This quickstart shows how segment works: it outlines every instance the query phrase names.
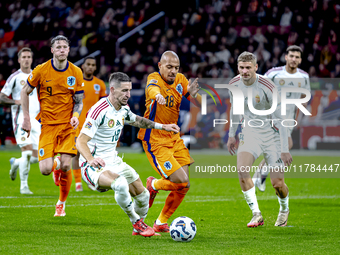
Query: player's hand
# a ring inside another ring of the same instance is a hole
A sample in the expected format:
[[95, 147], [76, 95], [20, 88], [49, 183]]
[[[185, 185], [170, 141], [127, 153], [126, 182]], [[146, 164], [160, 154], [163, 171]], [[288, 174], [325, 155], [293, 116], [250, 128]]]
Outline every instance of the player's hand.
[[79, 119], [76, 117], [72, 117], [70, 121], [70, 123], [74, 128], [74, 130], [77, 129], [77, 128], [79, 124]]
[[162, 129], [169, 132], [173, 132], [177, 134], [180, 130], [179, 126], [175, 124], [163, 124], [163, 125]]
[[15, 105], [21, 105], [21, 100], [13, 100], [15, 101]]
[[285, 165], [286, 166], [290, 166], [290, 165], [293, 160], [291, 155], [288, 151], [287, 153], [281, 153], [281, 158]]
[[161, 105], [164, 105], [166, 102], [165, 98], [160, 94], [157, 94], [155, 98], [157, 103]]
[[189, 85], [188, 83], [187, 89], [191, 96], [194, 97], [195, 97], [199, 90], [198, 78], [196, 78], [192, 83], [190, 79], [189, 81]]
[[94, 158], [94, 159], [88, 162], [92, 167], [100, 168], [105, 166], [105, 161], [102, 159], [98, 157], [99, 158]]
[[31, 126], [30, 120], [29, 119], [25, 119], [24, 117], [24, 120], [22, 124], [22, 131], [23, 129], [26, 133], [27, 131], [27, 138], [30, 136]]
[[227, 143], [227, 147], [230, 154], [232, 155], [236, 154], [236, 138], [234, 137], [229, 137]]

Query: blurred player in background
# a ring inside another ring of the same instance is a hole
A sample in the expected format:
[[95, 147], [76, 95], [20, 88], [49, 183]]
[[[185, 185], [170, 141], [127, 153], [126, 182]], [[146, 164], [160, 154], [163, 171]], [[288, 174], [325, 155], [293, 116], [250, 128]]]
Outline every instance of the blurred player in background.
[[[249, 227], [255, 227], [265, 224], [259, 208], [255, 192], [255, 188], [249, 171], [257, 158], [263, 153], [265, 160], [269, 167], [281, 168], [285, 165], [288, 165], [293, 161], [288, 149], [288, 139], [287, 128], [280, 124], [282, 120], [280, 102], [272, 116], [273, 121], [268, 121], [268, 115], [262, 116], [254, 114], [249, 110], [248, 99], [244, 103], [244, 124], [242, 124], [242, 131], [239, 135], [240, 139], [237, 155], [237, 167], [240, 184], [246, 200], [253, 214], [251, 221], [246, 225]], [[258, 110], [266, 110], [270, 109], [273, 103], [274, 93], [277, 93], [277, 89], [274, 83], [260, 75], [256, 74], [258, 67], [256, 58], [254, 54], [247, 52], [243, 52], [238, 58], [237, 62], [239, 74], [228, 83], [242, 90], [243, 95], [248, 95], [248, 89], [252, 90], [252, 99], [254, 108]], [[289, 212], [288, 199], [288, 188], [284, 181], [282, 170], [271, 176], [271, 181], [277, 195], [280, 206], [280, 211], [275, 226], [284, 226], [287, 224]], [[237, 125], [230, 124], [229, 137], [227, 144], [228, 150], [233, 156], [236, 149], [236, 141], [235, 137]], [[239, 115], [233, 115], [233, 94], [229, 95], [231, 100], [230, 121], [239, 124], [240, 120]], [[248, 124], [251, 119], [252, 123], [251, 126]]]
[[[152, 176], [147, 179], [147, 188], [150, 193], [150, 208], [159, 190], [171, 191], [166, 200], [165, 205], [154, 225], [155, 232], [169, 232], [168, 220], [179, 206], [184, 198], [190, 187], [188, 166], [194, 162], [180, 137], [180, 134], [169, 133], [162, 130], [153, 130], [141, 128], [137, 137], [143, 141], [143, 147], [150, 163], [154, 169], [162, 178], [158, 180]], [[198, 93], [199, 89], [197, 79], [192, 82], [187, 80], [183, 74], [178, 73], [180, 65], [179, 57], [172, 51], [167, 51], [162, 54], [159, 64], [159, 72], [155, 72], [149, 75], [147, 81], [147, 86], [145, 90], [146, 102], [146, 111], [144, 115], [145, 118], [164, 124], [177, 123], [179, 116], [179, 109], [183, 96], [189, 100], [193, 97], [197, 104], [201, 104], [201, 97]]]
[[[130, 77], [123, 73], [117, 72], [112, 74], [109, 79], [110, 89], [110, 93], [108, 97], [102, 99], [92, 107], [87, 116], [85, 123], [77, 140], [77, 147], [81, 155], [80, 159], [82, 167], [82, 176], [88, 185], [102, 192], [111, 189], [115, 191], [115, 199], [120, 206], [129, 217], [133, 227], [132, 235], [152, 236], [156, 233], [152, 228], [146, 225], [143, 220], [147, 215], [149, 207], [149, 193], [145, 188], [142, 183], [137, 172], [123, 161], [117, 154], [116, 147], [125, 122], [133, 126], [141, 128], [164, 130], [166, 132], [172, 132], [179, 133], [179, 127], [175, 124], [163, 125], [133, 114], [127, 104], [130, 97], [130, 92], [132, 88]], [[135, 197], [132, 204], [131, 196]]]
[[[276, 85], [280, 90], [283, 88], [302, 88], [306, 89], [310, 91], [310, 86], [309, 77], [308, 73], [298, 68], [302, 61], [302, 55], [303, 51], [299, 46], [294, 45], [287, 47], [285, 58], [286, 62], [285, 66], [278, 67], [270, 69], [264, 76], [270, 78]], [[254, 184], [260, 191], [264, 192], [266, 187], [266, 179], [269, 173], [269, 172], [265, 166], [266, 164], [264, 158], [259, 166], [258, 170], [254, 173], [253, 180]], [[293, 104], [287, 104], [287, 114], [286, 119], [296, 120], [297, 107]], [[285, 123], [290, 126], [292, 126], [288, 128], [288, 137], [289, 151], [293, 146], [293, 141], [291, 137], [292, 132], [295, 124], [293, 121], [286, 121]], [[286, 93], [286, 99], [296, 99], [303, 98], [306, 96], [304, 94], [296, 92]], [[304, 107], [308, 106], [305, 102]]]
[[[40, 112], [36, 119], [40, 119], [42, 125], [39, 143], [39, 164], [40, 170], [43, 175], [49, 175], [53, 170], [54, 181], [60, 190], [60, 194], [59, 199], [56, 205], [56, 211], [54, 216], [65, 216], [65, 205], [72, 181], [71, 164], [72, 159], [77, 153], [75, 145], [75, 130], [78, 126], [79, 122], [79, 116], [82, 110], [83, 84], [83, 77], [81, 69], [67, 60], [69, 49], [69, 40], [62, 35], [58, 35], [51, 40], [51, 51], [53, 55], [52, 59], [36, 67], [32, 72], [22, 90], [21, 95], [22, 105], [24, 113], [24, 122], [22, 127], [30, 136], [31, 126], [29, 115], [29, 99], [28, 95], [37, 87], [40, 104]], [[60, 157], [53, 158], [59, 153]]]
[[[80, 130], [81, 130], [85, 121], [88, 110], [96, 103], [102, 98], [106, 96], [106, 87], [104, 82], [93, 75], [97, 68], [96, 63], [96, 59], [93, 57], [86, 57], [82, 66], [83, 72], [84, 84], [83, 91], [84, 89], [83, 102], [83, 109], [81, 114], [80, 114], [78, 127], [76, 131], [76, 140], [79, 136]], [[72, 163], [73, 173], [75, 181], [76, 187], [76, 191], [78, 192], [83, 190], [81, 179], [81, 170], [79, 164], [79, 151], [76, 156], [72, 159]]]
[[[11, 105], [12, 119], [13, 129], [16, 141], [20, 148], [21, 148], [22, 154], [21, 158], [17, 159], [13, 157], [10, 160], [11, 168], [9, 173], [12, 180], [16, 179], [18, 167], [21, 181], [20, 188], [20, 194], [34, 194], [29, 190], [28, 183], [28, 176], [30, 169], [30, 164], [37, 163], [38, 161], [38, 142], [41, 128], [39, 123], [35, 118], [40, 110], [40, 106], [36, 91], [33, 91], [30, 95], [30, 107], [29, 114], [31, 121], [32, 128], [30, 137], [27, 138], [27, 133], [21, 129], [24, 118], [20, 100], [20, 94], [22, 89], [26, 82], [28, 77], [31, 72], [31, 66], [33, 59], [33, 53], [30, 48], [22, 48], [18, 53], [18, 61], [20, 65], [20, 69], [11, 75], [6, 82], [6, 83], [0, 94], [0, 100], [1, 104]], [[12, 99], [8, 98], [12, 94]]]

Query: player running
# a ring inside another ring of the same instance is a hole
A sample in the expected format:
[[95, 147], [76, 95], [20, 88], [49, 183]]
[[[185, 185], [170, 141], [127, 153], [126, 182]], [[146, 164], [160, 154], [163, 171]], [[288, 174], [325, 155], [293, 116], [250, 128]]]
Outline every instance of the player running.
[[[13, 73], [8, 79], [0, 94], [0, 103], [2, 104], [11, 105], [12, 119], [13, 129], [17, 145], [21, 148], [22, 154], [21, 158], [16, 159], [13, 156], [10, 160], [11, 168], [9, 174], [11, 179], [15, 181], [18, 168], [21, 182], [20, 185], [20, 194], [33, 194], [28, 187], [28, 176], [30, 169], [30, 164], [38, 163], [38, 142], [41, 129], [41, 125], [35, 118], [40, 111], [40, 107], [36, 91], [33, 91], [30, 95], [30, 107], [29, 114], [31, 121], [32, 128], [30, 137], [27, 138], [27, 133], [22, 130], [23, 116], [23, 112], [20, 100], [20, 94], [24, 84], [25, 84], [28, 77], [31, 72], [31, 66], [33, 59], [33, 53], [30, 48], [24, 47], [18, 53], [18, 61], [20, 65], [20, 69]], [[12, 99], [8, 98], [12, 94]]]
[[[164, 206], [158, 218], [155, 222], [153, 227], [156, 232], [169, 232], [168, 220], [179, 206], [184, 198], [190, 187], [188, 166], [194, 162], [180, 137], [179, 133], [175, 134], [166, 132], [161, 130], [142, 129], [141, 128], [137, 137], [143, 141], [143, 147], [150, 163], [154, 169], [162, 178], [158, 180], [153, 177], [147, 178], [147, 188], [150, 193], [150, 208], [152, 205], [155, 197], [159, 190], [171, 191], [167, 198]], [[146, 110], [144, 116], [146, 118], [164, 124], [177, 123], [179, 116], [179, 109], [183, 96], [190, 100], [192, 96], [199, 105], [201, 101], [201, 97], [198, 93], [199, 89], [197, 79], [192, 82], [187, 80], [183, 74], [178, 73], [180, 65], [179, 57], [172, 51], [167, 51], [162, 54], [159, 64], [159, 71], [149, 75], [147, 81], [147, 86], [145, 90], [146, 100]]]
[[[301, 63], [303, 50], [299, 46], [293, 45], [287, 48], [285, 58], [286, 62], [285, 66], [278, 67], [270, 69], [264, 76], [270, 78], [276, 85], [280, 90], [283, 88], [302, 88], [306, 89], [310, 91], [310, 86], [309, 77], [308, 73], [298, 68]], [[266, 179], [269, 173], [267, 170], [266, 164], [264, 158], [259, 166], [258, 170], [254, 173], [253, 180], [254, 184], [260, 191], [264, 192], [266, 187]], [[297, 111], [296, 106], [292, 104], [287, 104], [287, 114], [286, 119], [290, 119], [295, 120]], [[289, 151], [293, 146], [293, 141], [291, 137], [291, 134], [294, 127], [294, 121], [287, 121], [284, 123], [292, 127], [288, 127], [288, 137]], [[286, 99], [297, 99], [305, 97], [305, 95], [301, 93], [296, 92], [286, 93]], [[305, 106], [308, 104], [302, 104]]]
[[[60, 191], [59, 199], [56, 205], [56, 211], [54, 216], [65, 216], [65, 205], [72, 181], [72, 174], [70, 170], [72, 157], [76, 155], [77, 151], [75, 145], [75, 130], [79, 123], [78, 119], [82, 109], [83, 85], [83, 76], [80, 68], [76, 66], [67, 60], [69, 49], [69, 40], [62, 35], [58, 35], [51, 40], [51, 50], [53, 55], [52, 59], [36, 67], [32, 72], [22, 90], [21, 95], [22, 105], [24, 116], [24, 121], [22, 127], [30, 136], [31, 126], [29, 115], [29, 99], [28, 95], [37, 87], [40, 104], [40, 112], [36, 119], [40, 119], [42, 126], [39, 141], [39, 164], [40, 170], [43, 175], [48, 175], [53, 171], [54, 180]], [[54, 160], [54, 156], [59, 153], [61, 155]]]
[[[271, 176], [271, 181], [277, 195], [280, 206], [280, 211], [275, 226], [286, 226], [289, 214], [288, 199], [288, 188], [284, 181], [282, 170], [280, 170], [284, 165], [288, 165], [293, 161], [288, 149], [288, 138], [287, 129], [281, 125], [282, 118], [280, 114], [281, 107], [279, 102], [277, 108], [270, 118], [268, 115], [264, 116], [255, 115], [249, 109], [249, 100], [252, 100], [253, 107], [257, 110], [267, 110], [272, 107], [274, 95], [277, 91], [275, 84], [261, 75], [256, 74], [258, 67], [256, 58], [254, 54], [247, 52], [243, 52], [237, 59], [239, 74], [228, 83], [242, 90], [244, 96], [249, 94], [248, 90], [252, 90], [252, 98], [248, 98], [244, 103], [244, 124], [242, 124], [242, 131], [239, 136], [240, 140], [237, 155], [237, 167], [240, 184], [246, 200], [253, 214], [251, 221], [246, 225], [249, 227], [255, 227], [265, 224], [259, 208], [255, 192], [255, 188], [249, 172], [256, 159], [263, 153], [266, 162], [271, 169], [275, 169], [277, 172]], [[235, 134], [238, 126], [230, 124], [229, 137], [227, 144], [228, 149], [231, 154], [235, 154], [236, 146]], [[233, 115], [233, 95], [230, 95], [231, 102], [230, 119], [233, 123], [239, 123], [240, 120], [239, 115]], [[268, 119], [273, 119], [273, 121], [268, 121]], [[247, 123], [251, 120], [251, 125]]]
[[[83, 109], [81, 114], [80, 114], [78, 127], [76, 131], [76, 139], [77, 139], [85, 121], [88, 110], [97, 102], [102, 98], [107, 96], [106, 93], [106, 87], [104, 81], [98, 78], [93, 75], [96, 70], [96, 59], [93, 57], [86, 57], [82, 66], [83, 72], [84, 84], [83, 91], [84, 89], [83, 102]], [[79, 164], [79, 151], [76, 156], [72, 160], [73, 175], [75, 180], [76, 192], [83, 191], [81, 179], [81, 170]]]
[[[102, 99], [94, 105], [88, 113], [85, 123], [77, 140], [77, 147], [81, 155], [80, 159], [82, 175], [83, 180], [90, 186], [101, 192], [111, 189], [115, 191], [115, 197], [116, 201], [126, 214], [128, 215], [133, 226], [133, 231], [132, 235], [150, 236], [155, 235], [155, 231], [144, 223], [143, 219], [147, 216], [149, 205], [149, 193], [143, 185], [136, 171], [124, 162], [117, 154], [116, 147], [125, 122], [136, 127], [150, 129], [157, 129], [177, 133], [179, 132], [179, 127], [175, 124], [160, 124], [136, 115], [132, 112], [127, 104], [132, 86], [130, 78], [124, 73], [117, 72], [112, 74], [109, 79], [110, 89], [110, 93], [108, 97]], [[134, 200], [132, 203], [131, 196], [133, 196]]]

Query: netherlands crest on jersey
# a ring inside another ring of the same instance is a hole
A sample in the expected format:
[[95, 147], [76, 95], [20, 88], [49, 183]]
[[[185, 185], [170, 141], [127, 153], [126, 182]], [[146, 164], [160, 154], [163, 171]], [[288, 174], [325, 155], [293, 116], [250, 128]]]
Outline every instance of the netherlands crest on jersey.
[[172, 165], [170, 161], [166, 161], [164, 164], [165, 169], [167, 170], [171, 170], [172, 166]]
[[100, 91], [100, 85], [96, 84], [94, 84], [94, 90], [96, 91]]
[[44, 155], [44, 149], [42, 147], [39, 151], [40, 158], [41, 157]]
[[183, 88], [181, 84], [178, 84], [176, 87], [176, 91], [180, 93], [182, 96], [183, 92]]
[[68, 76], [70, 77], [67, 77], [67, 85], [72, 86], [74, 86], [76, 82], [76, 78], [72, 76]]

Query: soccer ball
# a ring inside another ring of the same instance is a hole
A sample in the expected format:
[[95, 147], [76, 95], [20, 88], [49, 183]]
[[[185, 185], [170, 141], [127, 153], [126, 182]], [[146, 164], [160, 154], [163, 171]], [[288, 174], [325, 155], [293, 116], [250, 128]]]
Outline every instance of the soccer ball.
[[173, 240], [175, 241], [186, 242], [190, 242], [195, 237], [197, 229], [196, 225], [193, 220], [187, 217], [183, 216], [177, 218], [173, 220], [170, 226], [170, 234]]

